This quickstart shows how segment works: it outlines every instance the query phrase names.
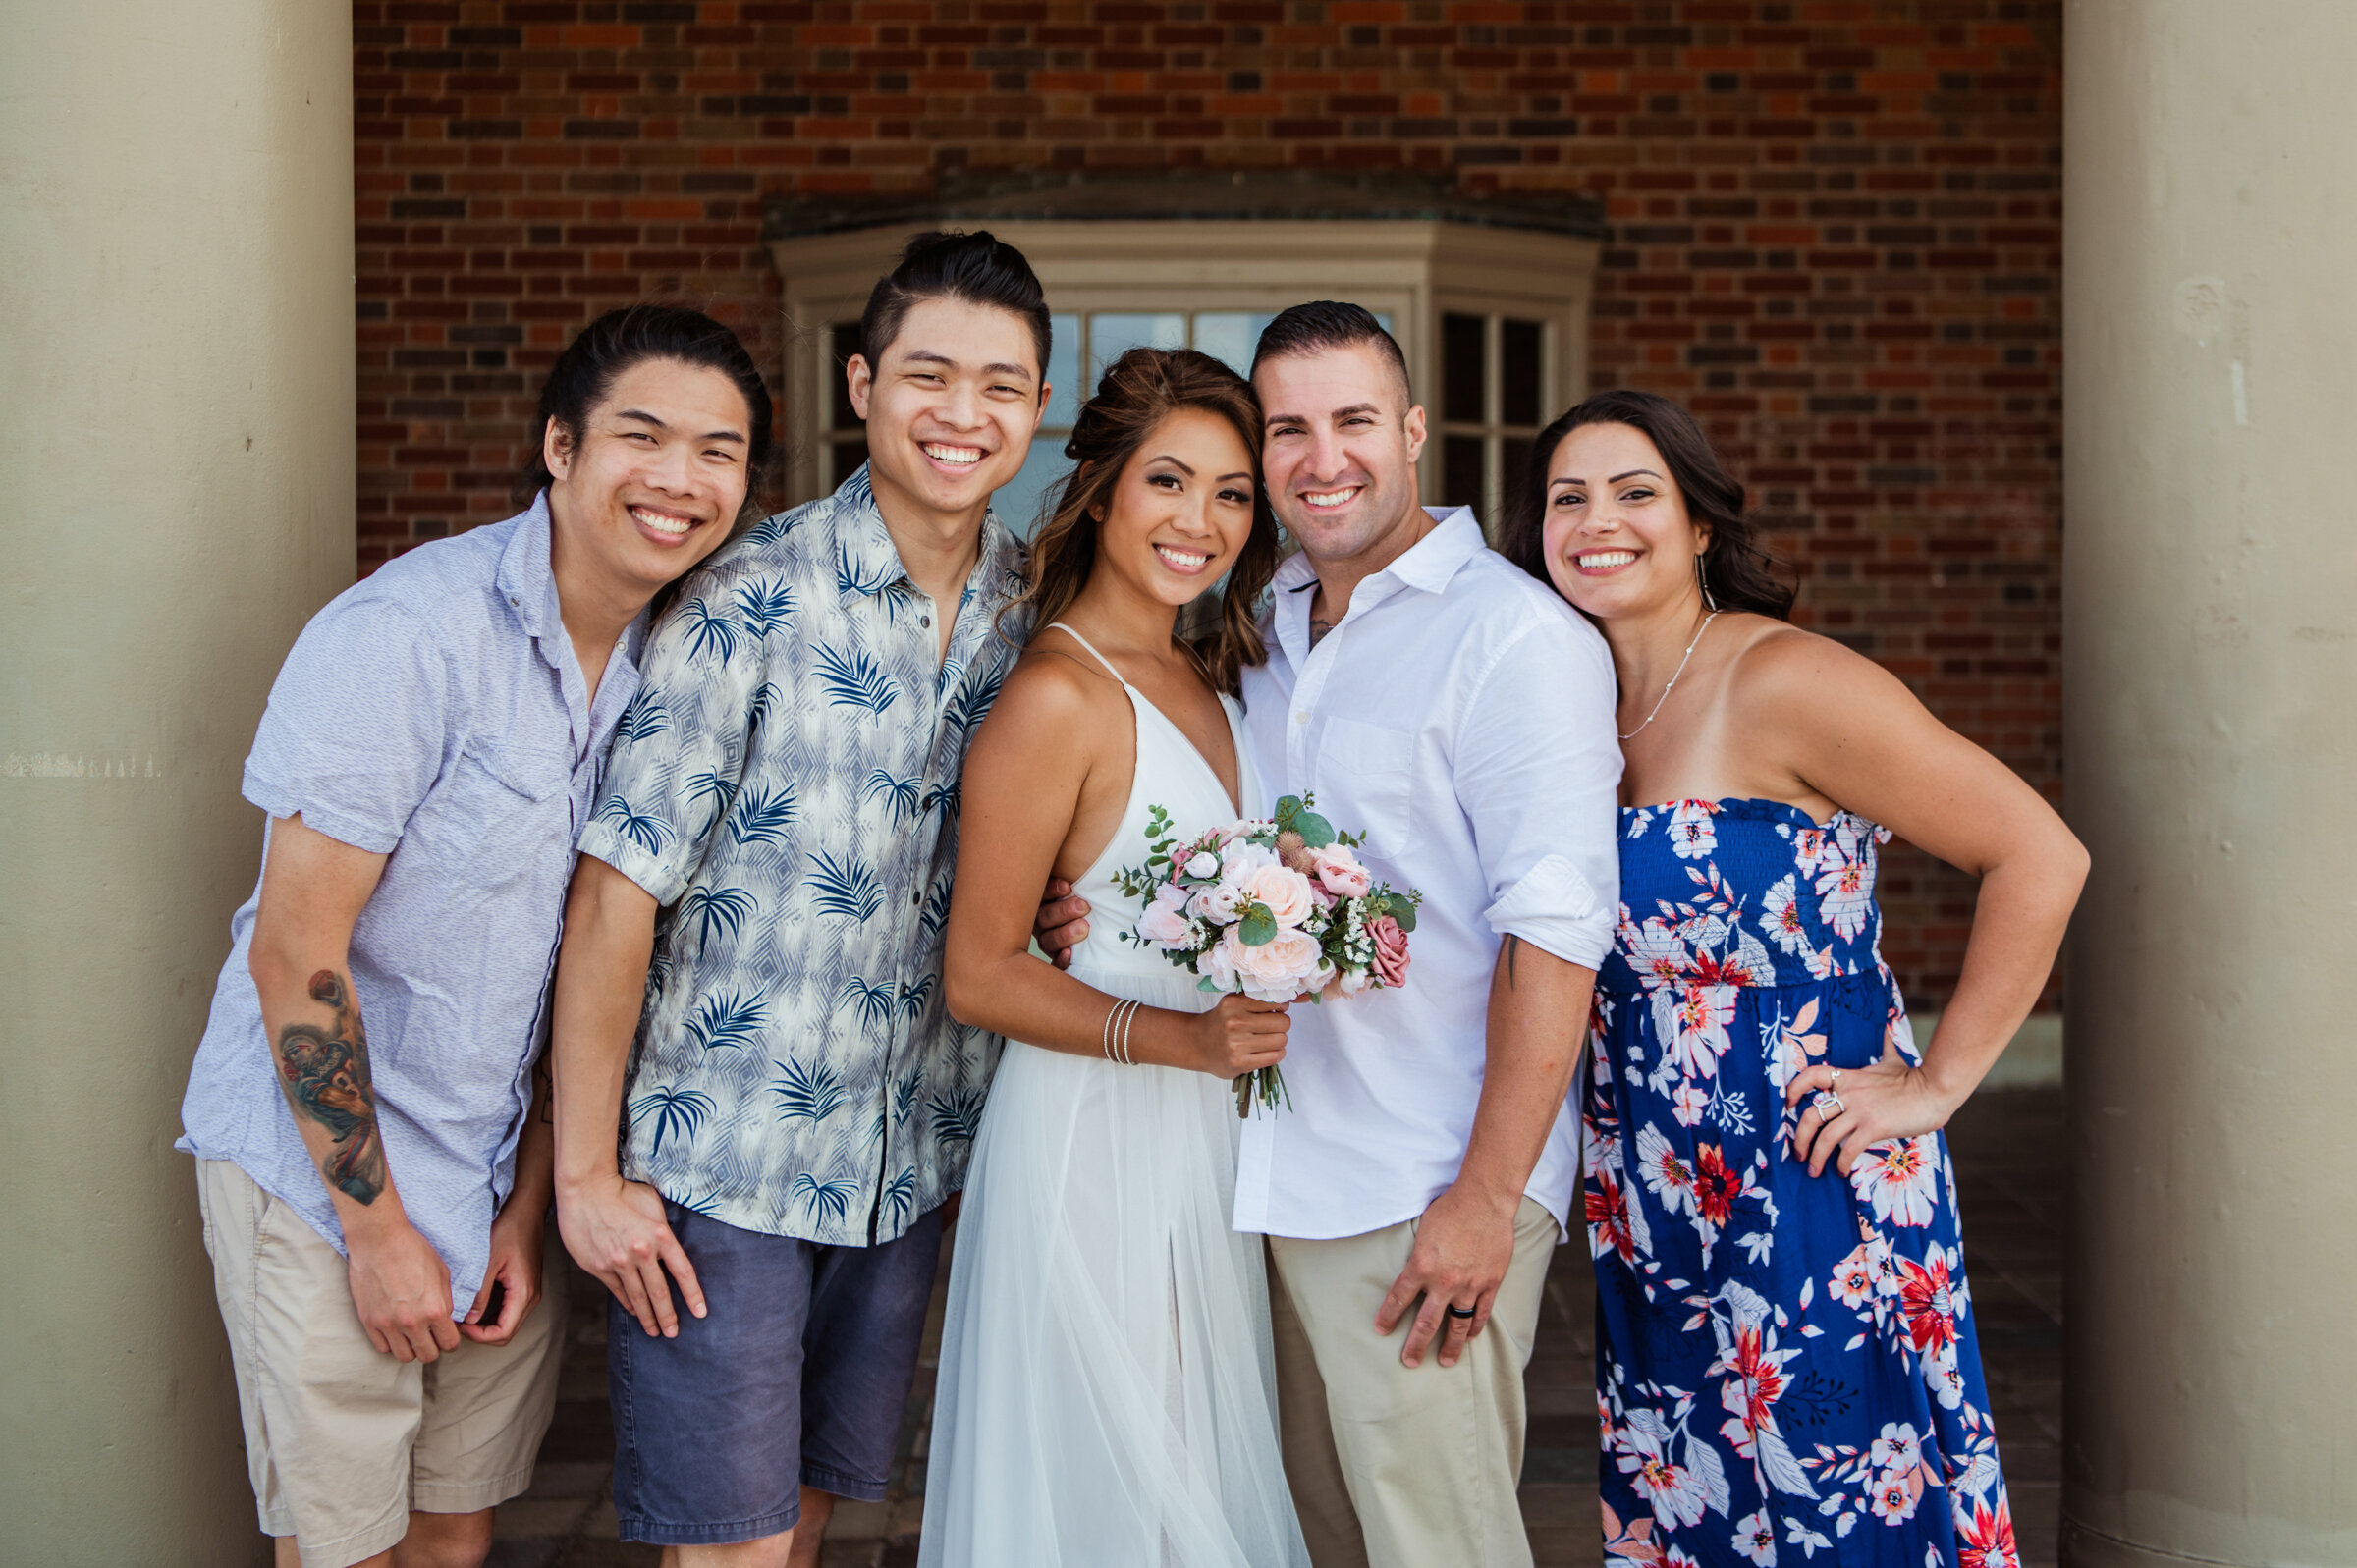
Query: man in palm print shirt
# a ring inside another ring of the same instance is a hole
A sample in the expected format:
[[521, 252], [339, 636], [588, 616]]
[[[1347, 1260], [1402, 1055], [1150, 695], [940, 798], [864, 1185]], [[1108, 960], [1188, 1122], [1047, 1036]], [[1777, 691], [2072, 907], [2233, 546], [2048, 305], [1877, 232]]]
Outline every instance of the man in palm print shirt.
[[870, 298], [848, 391], [867, 428], [870, 461], [830, 497], [768, 519], [686, 579], [649, 647], [645, 689], [622, 724], [597, 818], [584, 834], [558, 971], [553, 1044], [560, 1228], [574, 1256], [612, 1290], [609, 1361], [617, 1429], [616, 1500], [624, 1538], [679, 1547], [679, 1562], [812, 1563], [832, 1497], [882, 1498], [933, 1280], [945, 1203], [959, 1187], [1000, 1041], [949, 1018], [938, 982], [963, 749], [1017, 651], [996, 624], [1020, 588], [1021, 546], [986, 513], [990, 494], [1019, 469], [1047, 398], [1048, 315], [1038, 282], [1016, 250], [978, 235], [919, 236]]

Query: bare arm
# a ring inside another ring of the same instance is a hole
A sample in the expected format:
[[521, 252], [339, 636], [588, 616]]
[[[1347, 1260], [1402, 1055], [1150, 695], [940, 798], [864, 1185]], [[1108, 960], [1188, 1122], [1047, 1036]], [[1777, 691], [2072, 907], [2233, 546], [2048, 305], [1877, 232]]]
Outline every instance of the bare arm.
[[329, 1191], [344, 1236], [355, 1307], [374, 1347], [403, 1361], [432, 1361], [459, 1342], [446, 1264], [408, 1219], [383, 1152], [365, 1036], [350, 972], [351, 932], [382, 875], [387, 856], [351, 846], [306, 827], [299, 816], [272, 821], [248, 961], [282, 1089], [301, 1134]]
[[[1412, 1368], [1447, 1322], [1437, 1358], [1443, 1366], [1454, 1366], [1466, 1342], [1483, 1329], [1512, 1257], [1514, 1221], [1525, 1188], [1567, 1096], [1584, 1036], [1595, 974], [1508, 935], [1502, 940], [1489, 1000], [1484, 1079], [1466, 1154], [1455, 1182], [1427, 1208], [1410, 1258], [1377, 1313], [1376, 1327], [1387, 1336], [1420, 1292], [1425, 1297], [1402, 1351], [1402, 1361]], [[1471, 1316], [1446, 1315], [1451, 1305], [1471, 1309]]]
[[[1827, 639], [1794, 634], [1764, 643], [1747, 655], [1740, 702], [1764, 747], [1778, 752], [1809, 787], [1981, 880], [1975, 917], [1956, 990], [1918, 1069], [1892, 1054], [1873, 1070], [1844, 1070], [1838, 1093], [1848, 1109], [1827, 1124], [1811, 1111], [1801, 1115], [1794, 1153], [1820, 1174], [1830, 1157], [1844, 1174], [1868, 1144], [1936, 1130], [1971, 1095], [2026, 1017], [2051, 971], [2089, 864], [2086, 851], [2049, 804], [1999, 760], [1942, 724], [1888, 671]], [[1811, 1066], [1786, 1088], [1791, 1104], [1831, 1086], [1831, 1069]]]
[[[945, 982], [947, 1004], [959, 1020], [1044, 1048], [1099, 1055], [1114, 999], [1033, 957], [1028, 949], [1041, 891], [1068, 845], [1098, 760], [1082, 736], [1112, 732], [1126, 746], [1127, 728], [1115, 728], [1091, 677], [1053, 658], [1034, 656], [1018, 664], [964, 757], [960, 847], [946, 944]], [[1206, 1015], [1141, 1007], [1127, 1026], [1128, 1054], [1135, 1062], [1193, 1069], [1228, 1078], [1282, 1060], [1287, 1027], [1286, 1008], [1232, 996]]]
[[670, 1287], [675, 1280], [690, 1312], [700, 1319], [707, 1309], [695, 1273], [666, 1219], [662, 1196], [650, 1186], [622, 1178], [617, 1156], [629, 1056], [644, 999], [657, 906], [653, 897], [607, 863], [585, 854], [578, 859], [569, 896], [554, 987], [550, 1050], [555, 1108], [555, 1181], [561, 1236], [574, 1258], [617, 1296], [650, 1333], [676, 1337], [678, 1325]]
[[[553, 1110], [546, 1054], [532, 1068], [534, 1094], [521, 1132], [511, 1192], [493, 1221], [489, 1259], [482, 1284], [460, 1329], [463, 1337], [488, 1344], [505, 1344], [542, 1297], [546, 1216], [553, 1200]], [[496, 1284], [499, 1290], [499, 1316], [486, 1322]]]

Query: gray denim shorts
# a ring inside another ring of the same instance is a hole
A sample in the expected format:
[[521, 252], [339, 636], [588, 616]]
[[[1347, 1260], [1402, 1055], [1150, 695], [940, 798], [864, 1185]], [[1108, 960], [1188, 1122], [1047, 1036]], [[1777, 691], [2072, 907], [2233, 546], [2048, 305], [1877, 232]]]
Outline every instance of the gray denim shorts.
[[936, 1273], [942, 1234], [941, 1210], [930, 1212], [899, 1239], [871, 1247], [829, 1246], [743, 1230], [667, 1203], [667, 1218], [695, 1271], [709, 1309], [700, 1321], [681, 1310], [677, 1338], [650, 1336], [620, 1301], [610, 1301], [607, 1355], [617, 1448], [613, 1487], [622, 1540], [668, 1545], [734, 1543], [779, 1534], [797, 1523], [802, 1485], [858, 1501], [884, 1497]]

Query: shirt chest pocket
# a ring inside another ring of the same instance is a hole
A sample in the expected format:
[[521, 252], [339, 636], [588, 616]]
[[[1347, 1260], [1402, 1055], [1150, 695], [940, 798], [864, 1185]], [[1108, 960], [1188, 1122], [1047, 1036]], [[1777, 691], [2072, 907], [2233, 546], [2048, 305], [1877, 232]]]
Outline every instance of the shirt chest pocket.
[[1366, 835], [1371, 854], [1396, 857], [1405, 845], [1410, 828], [1412, 784], [1416, 737], [1411, 731], [1350, 719], [1330, 719], [1322, 734], [1316, 776], [1319, 781], [1318, 810], [1340, 831]]
[[564, 750], [511, 738], [479, 736], [469, 740], [427, 805], [412, 822], [410, 838], [427, 834], [447, 852], [462, 854], [504, 840], [520, 848], [540, 838], [544, 826], [569, 821], [572, 760]]

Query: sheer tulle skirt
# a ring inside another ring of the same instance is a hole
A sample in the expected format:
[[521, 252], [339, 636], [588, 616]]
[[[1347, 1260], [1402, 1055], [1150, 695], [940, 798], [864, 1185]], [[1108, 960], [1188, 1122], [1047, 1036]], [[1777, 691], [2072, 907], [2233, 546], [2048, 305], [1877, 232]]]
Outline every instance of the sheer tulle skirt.
[[[1307, 1562], [1281, 1465], [1261, 1240], [1230, 1229], [1237, 1121], [1230, 1086], [1204, 1073], [1129, 1066], [1009, 1043], [984, 1114], [957, 1231], [927, 1479], [921, 1563], [928, 1568], [1259, 1568]], [[1092, 966], [1084, 948], [1074, 974], [1114, 995], [1194, 1012], [1210, 1000], [1182, 974], [1136, 953]]]

